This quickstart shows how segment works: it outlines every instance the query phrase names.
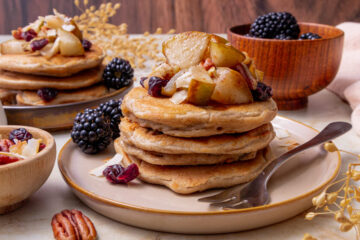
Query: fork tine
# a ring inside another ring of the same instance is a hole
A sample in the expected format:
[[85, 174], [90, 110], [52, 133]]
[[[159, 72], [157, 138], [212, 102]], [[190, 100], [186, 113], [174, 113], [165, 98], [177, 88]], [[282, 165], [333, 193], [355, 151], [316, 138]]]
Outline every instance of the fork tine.
[[235, 204], [239, 202], [239, 198], [235, 196], [233, 196], [233, 197], [224, 201], [219, 201], [211, 203], [210, 202], [210, 206], [215, 207], [222, 207], [226, 205], [231, 205]]
[[233, 204], [225, 204], [221, 206], [222, 208], [227, 209], [240, 209], [254, 207], [246, 200], [241, 200], [243, 201], [238, 201]]
[[241, 185], [234, 187], [228, 189], [216, 194], [198, 199], [198, 201], [203, 202], [222, 202], [227, 200], [231, 198], [235, 195], [240, 192], [240, 191], [245, 185], [246, 184], [241, 184]]

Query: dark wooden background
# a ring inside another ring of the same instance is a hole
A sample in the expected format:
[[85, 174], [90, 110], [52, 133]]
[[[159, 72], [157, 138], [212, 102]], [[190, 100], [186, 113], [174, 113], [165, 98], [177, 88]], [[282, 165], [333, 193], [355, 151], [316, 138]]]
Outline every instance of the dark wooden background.
[[[293, 13], [299, 21], [315, 22], [335, 25], [344, 21], [356, 21], [360, 22], [360, 0], [119, 0], [110, 2], [116, 3], [117, 2], [121, 3], [121, 7], [111, 21], [117, 25], [124, 22], [128, 24], [128, 31], [131, 33], [142, 33], [146, 31], [154, 32], [157, 27], [161, 27], [166, 31], [174, 27], [177, 32], [189, 30], [196, 30], [219, 33], [224, 32], [228, 26], [237, 24], [250, 23], [259, 15], [274, 11], [287, 11]], [[8, 34], [12, 29], [16, 29], [19, 26], [25, 26], [29, 21], [33, 21], [40, 15], [46, 15], [51, 13], [53, 8], [70, 16], [82, 13], [75, 6], [72, 0], [0, 0], [0, 34]], [[89, 0], [89, 5], [99, 6], [103, 2], [109, 2], [104, 0]]]

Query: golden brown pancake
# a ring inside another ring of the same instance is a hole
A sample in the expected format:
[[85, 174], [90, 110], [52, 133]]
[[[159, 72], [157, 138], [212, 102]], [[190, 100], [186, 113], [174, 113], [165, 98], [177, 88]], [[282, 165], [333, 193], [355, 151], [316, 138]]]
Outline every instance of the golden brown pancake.
[[230, 163], [213, 165], [191, 166], [162, 166], [150, 164], [134, 156], [123, 153], [123, 159], [122, 163], [125, 167], [133, 163], [138, 165], [140, 174], [139, 177], [144, 182], [163, 185], [169, 188], [176, 193], [184, 194], [188, 194], [213, 188], [219, 188], [232, 186], [249, 181], [257, 177], [263, 170], [273, 159], [269, 148], [258, 151], [255, 159], [248, 161], [241, 161]]
[[0, 99], [3, 105], [11, 105], [16, 104], [16, 99], [17, 91], [10, 90], [6, 89], [0, 89]]
[[58, 95], [50, 102], [45, 102], [38, 96], [36, 91], [21, 91], [17, 94], [16, 98], [18, 105], [30, 105], [34, 106], [49, 105], [61, 104], [68, 103], [77, 102], [95, 99], [104, 96], [108, 93], [108, 89], [102, 85], [98, 85], [90, 87], [72, 91], [59, 91]]
[[10, 54], [0, 55], [0, 69], [10, 71], [38, 75], [42, 75], [58, 77], [64, 77], [72, 75], [86, 69], [93, 68], [99, 66], [104, 58], [104, 54], [101, 48], [95, 45], [93, 45], [90, 50], [85, 52], [84, 56], [77, 56], [69, 57], [58, 54], [52, 58], [48, 59], [40, 55], [28, 54]]
[[102, 81], [102, 73], [103, 71], [101, 67], [95, 67], [97, 68], [88, 69], [71, 76], [61, 78], [57, 78], [46, 76], [41, 76], [26, 74], [19, 73], [7, 71], [0, 71], [0, 86], [7, 89], [28, 90], [35, 90], [46, 87], [50, 88], [54, 88], [62, 90], [68, 90], [82, 88], [90, 86]]
[[184, 154], [165, 154], [156, 152], [148, 151], [143, 150], [132, 145], [126, 144], [119, 138], [114, 141], [115, 151], [121, 153], [120, 147], [128, 154], [136, 157], [151, 164], [158, 165], [206, 165], [224, 163], [228, 163], [236, 161], [243, 161], [252, 159], [256, 157], [256, 152], [247, 153], [243, 154]]
[[138, 123], [143, 127], [151, 128], [172, 136], [183, 137], [196, 137], [216, 135], [227, 133], [239, 133], [251, 130], [271, 121], [276, 116], [277, 110], [276, 104], [271, 98], [267, 101], [236, 105], [224, 105], [202, 106], [197, 106], [190, 104], [174, 104], [167, 98], [159, 98], [151, 97], [147, 92], [147, 90], [141, 87], [137, 87], [132, 89], [124, 98], [122, 105], [122, 111], [124, 115], [131, 120]]
[[170, 154], [243, 154], [260, 150], [268, 145], [275, 136], [271, 123], [268, 123], [250, 131], [244, 133], [234, 134], [225, 134], [207, 137], [191, 138], [182, 138], [166, 135], [156, 131], [142, 127], [138, 124], [130, 121], [126, 118], [122, 118], [120, 125], [121, 139], [126, 143], [147, 151]]

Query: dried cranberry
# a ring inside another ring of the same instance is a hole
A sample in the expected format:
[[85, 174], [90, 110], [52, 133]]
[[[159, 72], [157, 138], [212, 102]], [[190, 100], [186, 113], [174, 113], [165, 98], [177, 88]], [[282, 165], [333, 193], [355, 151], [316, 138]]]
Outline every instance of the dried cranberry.
[[32, 138], [33, 138], [32, 134], [28, 132], [25, 128], [19, 128], [10, 132], [9, 137], [10, 140], [14, 142], [15, 138], [16, 139], [20, 141], [26, 141]]
[[0, 151], [5, 152], [9, 152], [9, 150], [10, 146], [14, 145], [14, 142], [8, 139], [0, 139]]
[[269, 86], [268, 86], [262, 82], [258, 82], [257, 87], [255, 90], [252, 90], [252, 94], [254, 98], [255, 101], [265, 101], [269, 99], [273, 95], [272, 88]]
[[27, 30], [29, 31], [24, 32], [23, 31], [21, 35], [22, 39], [23, 39], [28, 42], [30, 41], [37, 36], [37, 33], [32, 29]]
[[109, 182], [113, 183], [114, 184], [125, 183], [125, 184], [131, 181], [136, 178], [139, 174], [139, 170], [137, 165], [136, 164], [132, 164], [125, 168], [118, 164], [113, 165], [109, 166], [103, 171], [103, 174]]
[[161, 97], [161, 91], [162, 87], [166, 86], [168, 80], [160, 78], [161, 77], [151, 76], [149, 80], [149, 86], [148, 91], [149, 95], [153, 96], [154, 97]]
[[58, 94], [58, 90], [53, 88], [42, 88], [37, 91], [37, 94], [43, 101], [48, 102], [52, 101], [57, 95]]
[[140, 85], [144, 88], [145, 88], [144, 81], [148, 78], [146, 77], [141, 77], [140, 80]]
[[47, 45], [49, 41], [48, 40], [44, 38], [44, 39], [35, 40], [30, 43], [30, 48], [31, 46], [32, 51], [40, 50], [41, 49]]
[[18, 40], [22, 40], [23, 39], [22, 34], [22, 29], [20, 26], [17, 30], [13, 30], [12, 32], [12, 36], [16, 39]]
[[15, 162], [19, 160], [18, 158], [9, 156], [3, 155], [0, 154], [0, 165], [4, 165], [10, 163]]
[[39, 148], [39, 152], [43, 150], [46, 146], [44, 143], [40, 143]]
[[82, 40], [82, 45], [85, 51], [89, 51], [92, 45], [92, 44], [89, 40], [85, 39]]

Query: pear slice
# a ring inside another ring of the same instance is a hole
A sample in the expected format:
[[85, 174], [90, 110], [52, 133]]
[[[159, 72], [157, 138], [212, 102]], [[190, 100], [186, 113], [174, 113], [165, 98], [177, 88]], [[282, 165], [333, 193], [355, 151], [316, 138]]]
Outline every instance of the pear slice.
[[257, 78], [253, 76], [248, 67], [248, 66], [242, 63], [235, 66], [236, 71], [237, 71], [244, 77], [247, 82], [249, 87], [251, 90], [255, 90], [257, 87], [257, 82], [258, 84]]
[[81, 42], [80, 41], [75, 35], [70, 32], [65, 31], [60, 28], [57, 30], [60, 41], [60, 45], [59, 46], [60, 50], [60, 54], [64, 56], [75, 56], [84, 55], [84, 49]]
[[176, 65], [183, 69], [195, 65], [199, 64], [203, 59], [209, 44], [210, 38], [210, 34], [205, 33], [201, 32], [191, 31], [193, 32], [186, 32], [178, 34], [164, 42], [162, 47], [162, 51], [170, 65]]
[[173, 95], [169, 100], [175, 104], [179, 104], [185, 102], [186, 102], [187, 98], [188, 91], [186, 90], [180, 90], [182, 91], [175, 92]]
[[20, 40], [10, 39], [12, 40], [8, 40], [2, 43], [1, 44], [1, 54], [25, 54], [26, 52], [25, 50], [28, 43], [24, 41]]
[[188, 69], [185, 69], [181, 70], [172, 77], [168, 82], [165, 87], [162, 88], [162, 95], [170, 97], [175, 93], [177, 88], [176, 87], [176, 83], [177, 79], [183, 75], [187, 70]]
[[216, 76], [214, 80], [216, 84], [215, 88], [210, 99], [223, 104], [240, 104], [249, 103], [253, 102], [253, 97], [247, 82], [244, 76], [238, 72], [229, 68], [223, 67], [218, 67], [216, 70]]
[[64, 23], [63, 18], [62, 20], [59, 16], [51, 15], [47, 15], [49, 16], [45, 16], [46, 27], [50, 28], [51, 29], [57, 29], [61, 28]]
[[218, 43], [226, 44], [229, 43], [227, 39], [226, 41], [226, 39], [214, 34], [211, 34], [211, 36], [210, 41]]
[[57, 38], [54, 43], [49, 43], [44, 47], [40, 50], [40, 54], [46, 58], [49, 59], [58, 53], [60, 49], [60, 38]]
[[77, 37], [78, 37], [80, 41], [83, 39], [82, 33], [78, 27], [76, 23], [73, 19], [71, 19], [63, 25], [62, 26], [63, 29], [72, 33]]
[[232, 67], [244, 61], [246, 57], [244, 54], [233, 47], [225, 44], [223, 43], [219, 43], [211, 41], [210, 44], [210, 57], [212, 61], [215, 65], [217, 67]]
[[189, 86], [187, 96], [187, 102], [192, 103], [196, 105], [206, 105], [210, 100], [212, 95], [215, 88], [215, 83], [211, 81], [212, 82], [208, 82], [201, 80], [203, 79], [192, 79]]

